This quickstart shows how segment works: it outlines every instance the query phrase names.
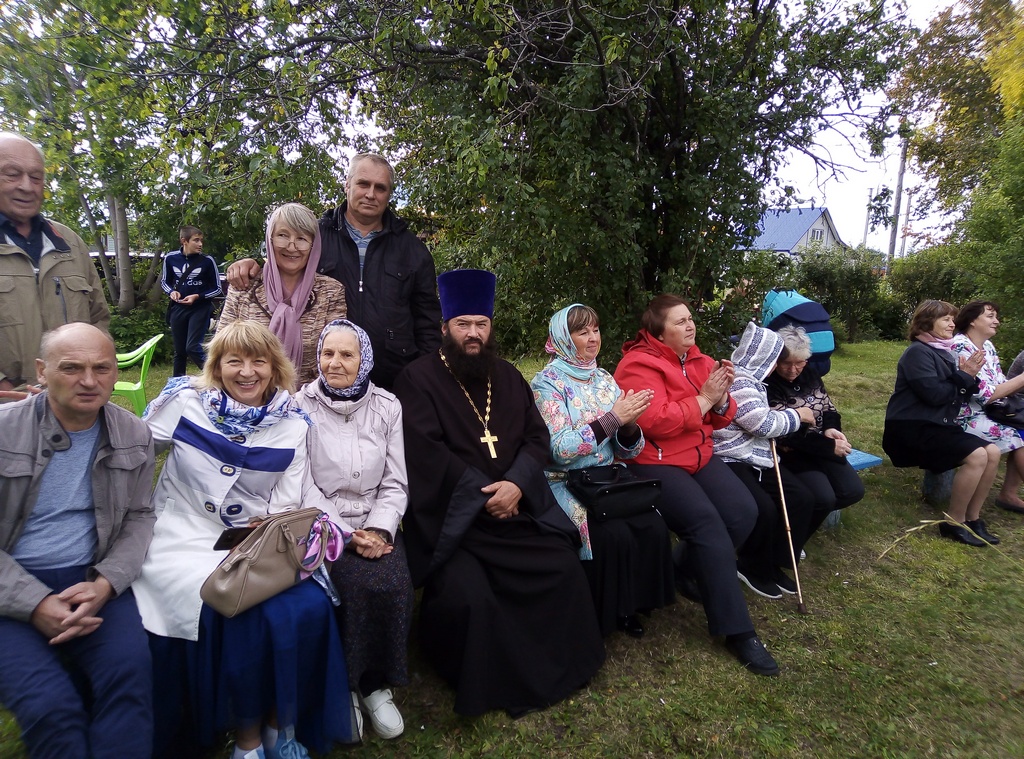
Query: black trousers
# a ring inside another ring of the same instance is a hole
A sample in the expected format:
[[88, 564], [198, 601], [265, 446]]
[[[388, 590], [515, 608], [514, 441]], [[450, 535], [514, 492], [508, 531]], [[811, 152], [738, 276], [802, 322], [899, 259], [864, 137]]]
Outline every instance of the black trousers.
[[839, 461], [818, 457], [795, 457], [787, 460], [786, 465], [812, 493], [815, 503], [808, 534], [813, 535], [833, 510], [845, 508], [858, 502], [864, 497], [865, 492], [863, 483], [857, 471], [845, 460]]
[[187, 359], [191, 358], [198, 368], [202, 370], [206, 357], [203, 342], [207, 333], [212, 312], [212, 303], [206, 302], [195, 305], [187, 306], [171, 304], [168, 319], [174, 347], [173, 376], [182, 376], [186, 374], [187, 366]]
[[[775, 568], [792, 566], [784, 521], [781, 514], [781, 501], [776, 474], [773, 469], [760, 470], [748, 464], [730, 462], [728, 466], [750, 491], [757, 504], [758, 514], [757, 521], [749, 539], [739, 551], [739, 560], [744, 567], [758, 576], [772, 579]], [[799, 477], [781, 466], [782, 480], [795, 554], [797, 559], [804, 544], [813, 532], [812, 526], [815, 504], [814, 496]], [[821, 524], [820, 520], [814, 528]]]
[[678, 467], [670, 465], [630, 465], [640, 477], [661, 479], [662, 495], [658, 509], [668, 526], [687, 546], [688, 568], [700, 588], [710, 633], [715, 636], [751, 632], [754, 628], [741, 587], [736, 576], [736, 548], [745, 542], [756, 522], [757, 506], [749, 491], [720, 459], [713, 457], [702, 469], [693, 475]]

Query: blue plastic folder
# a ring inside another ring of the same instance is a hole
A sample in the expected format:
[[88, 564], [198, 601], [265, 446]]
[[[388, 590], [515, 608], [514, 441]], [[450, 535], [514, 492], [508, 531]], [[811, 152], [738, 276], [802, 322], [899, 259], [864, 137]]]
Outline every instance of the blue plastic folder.
[[846, 459], [853, 469], [858, 471], [866, 469], [882, 464], [883, 460], [881, 457], [855, 449], [854, 449], [847, 455]]

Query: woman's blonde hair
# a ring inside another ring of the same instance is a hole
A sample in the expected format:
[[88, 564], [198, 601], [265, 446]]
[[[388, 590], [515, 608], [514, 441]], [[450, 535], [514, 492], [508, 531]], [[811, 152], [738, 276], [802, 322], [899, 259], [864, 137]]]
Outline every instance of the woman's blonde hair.
[[309, 236], [312, 241], [319, 233], [318, 221], [314, 212], [303, 204], [295, 202], [290, 202], [277, 207], [270, 215], [267, 222], [267, 234], [273, 234], [276, 225], [286, 226], [296, 232], [303, 233]]
[[271, 388], [291, 391], [295, 387], [296, 377], [296, 370], [287, 356], [279, 339], [263, 325], [251, 320], [244, 320], [231, 323], [218, 330], [207, 346], [207, 357], [199, 384], [204, 387], [213, 387], [224, 390], [220, 364], [224, 357], [231, 353], [250, 358], [263, 358], [269, 360], [272, 369]]

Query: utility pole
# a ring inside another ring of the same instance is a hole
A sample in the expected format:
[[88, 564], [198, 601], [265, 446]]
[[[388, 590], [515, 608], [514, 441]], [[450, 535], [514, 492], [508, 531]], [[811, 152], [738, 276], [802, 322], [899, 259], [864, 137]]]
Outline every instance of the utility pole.
[[905, 257], [906, 244], [910, 226], [910, 216], [912, 203], [914, 194], [917, 188], [912, 188], [907, 190], [907, 205], [905, 213], [904, 222], [902, 229], [902, 238], [900, 252], [900, 258]]
[[868, 197], [865, 212], [865, 222], [862, 243], [862, 247], [866, 247], [869, 230], [869, 226], [871, 213], [871, 202], [874, 196], [874, 188], [869, 188]]
[[[903, 181], [909, 144], [909, 136], [904, 134], [902, 144], [899, 170], [894, 200], [894, 208], [892, 218], [892, 226], [889, 245], [885, 260], [884, 272], [888, 273], [890, 262], [894, 255], [899, 227]], [[901, 125], [900, 133], [905, 132]]]

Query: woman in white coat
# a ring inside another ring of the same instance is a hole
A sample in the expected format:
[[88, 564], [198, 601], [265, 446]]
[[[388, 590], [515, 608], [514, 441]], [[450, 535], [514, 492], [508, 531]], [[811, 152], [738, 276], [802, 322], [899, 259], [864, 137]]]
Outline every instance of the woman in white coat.
[[303, 496], [304, 506], [318, 506], [353, 537], [330, 573], [341, 598], [337, 613], [345, 650], [353, 705], [368, 715], [375, 732], [382, 738], [395, 738], [404, 731], [404, 722], [393, 700], [392, 687], [408, 684], [407, 650], [414, 595], [399, 524], [409, 502], [401, 406], [395, 395], [375, 386], [368, 378], [373, 365], [373, 352], [366, 333], [352, 322], [336, 319], [323, 328], [317, 347], [319, 378], [303, 387], [297, 399], [314, 423], [306, 435], [309, 465]]
[[[252, 520], [300, 507], [306, 467], [306, 432], [310, 423], [286, 388], [293, 386], [295, 371], [277, 338], [257, 322], [241, 320], [219, 331], [210, 344], [202, 378], [173, 378], [144, 415], [159, 449], [171, 448], [152, 497], [157, 516], [153, 540], [134, 590], [145, 628], [150, 632], [155, 665], [155, 708], [158, 725], [178, 720], [182, 701], [188, 701], [199, 743], [210, 745], [230, 729], [236, 730], [235, 759], [300, 759], [309, 755], [296, 738], [324, 752], [335, 742], [357, 742], [355, 719], [345, 687], [345, 662], [331, 601], [315, 576], [229, 619], [201, 602], [200, 587], [226, 554], [213, 548], [225, 527], [246, 527]], [[161, 736], [158, 726], [157, 753], [168, 751], [169, 735]], [[336, 543], [331, 559], [342, 551]]]

